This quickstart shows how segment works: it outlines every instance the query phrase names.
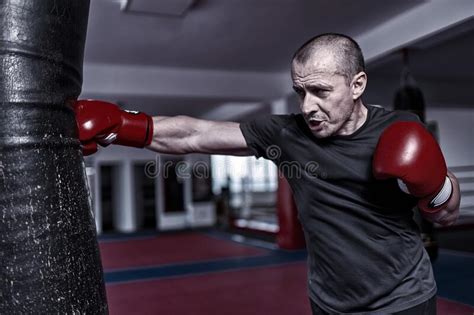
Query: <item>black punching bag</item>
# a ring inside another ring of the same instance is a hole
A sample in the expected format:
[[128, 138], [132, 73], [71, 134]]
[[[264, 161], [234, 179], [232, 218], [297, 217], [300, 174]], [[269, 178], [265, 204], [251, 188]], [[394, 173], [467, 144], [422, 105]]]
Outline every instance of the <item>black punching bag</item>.
[[0, 314], [108, 314], [103, 275], [80, 147], [77, 136], [73, 111], [66, 104], [67, 100], [76, 98], [81, 91], [83, 54], [88, 18], [89, 0], [0, 0]]
[[413, 113], [417, 115], [424, 124], [425, 120], [425, 102], [424, 97], [422, 91], [418, 86], [416, 82], [409, 69], [408, 49], [402, 50], [403, 56], [403, 67], [401, 77], [401, 83], [400, 87], [396, 91], [394, 99], [394, 110], [399, 110], [408, 111]]

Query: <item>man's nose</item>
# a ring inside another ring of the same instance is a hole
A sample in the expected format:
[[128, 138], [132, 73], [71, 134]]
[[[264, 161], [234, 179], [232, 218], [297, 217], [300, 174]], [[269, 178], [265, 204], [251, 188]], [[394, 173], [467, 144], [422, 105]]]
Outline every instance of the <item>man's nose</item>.
[[308, 115], [313, 112], [318, 112], [319, 110], [318, 102], [317, 98], [307, 93], [301, 103], [301, 111], [304, 115]]

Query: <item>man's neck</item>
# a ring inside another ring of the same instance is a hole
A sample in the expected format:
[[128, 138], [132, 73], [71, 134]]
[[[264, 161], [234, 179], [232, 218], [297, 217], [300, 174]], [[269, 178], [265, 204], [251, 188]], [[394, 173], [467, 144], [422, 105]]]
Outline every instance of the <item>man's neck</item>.
[[339, 131], [337, 135], [341, 135], [345, 136], [350, 135], [357, 131], [365, 122], [367, 118], [367, 114], [368, 112], [367, 108], [360, 99], [355, 103], [354, 109], [349, 118]]

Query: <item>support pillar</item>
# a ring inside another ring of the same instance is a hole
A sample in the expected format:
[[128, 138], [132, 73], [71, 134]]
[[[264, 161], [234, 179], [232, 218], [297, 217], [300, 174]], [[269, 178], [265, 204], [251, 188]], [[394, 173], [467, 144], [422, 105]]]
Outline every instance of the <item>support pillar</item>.
[[113, 174], [113, 198], [114, 217], [113, 217], [115, 229], [120, 232], [128, 233], [135, 232], [137, 229], [135, 193], [135, 179], [132, 164], [130, 160], [126, 160], [117, 166], [115, 171]]

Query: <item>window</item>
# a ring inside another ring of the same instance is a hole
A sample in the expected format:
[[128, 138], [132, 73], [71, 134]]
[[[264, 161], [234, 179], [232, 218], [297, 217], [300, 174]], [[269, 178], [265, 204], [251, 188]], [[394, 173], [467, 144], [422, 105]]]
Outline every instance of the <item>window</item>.
[[245, 185], [249, 191], [258, 192], [276, 191], [277, 187], [277, 167], [270, 161], [263, 159], [257, 159], [254, 157], [241, 157], [217, 155], [213, 155], [211, 158], [213, 182], [213, 192], [218, 195], [222, 187], [230, 186], [230, 191], [233, 193], [243, 192]]

